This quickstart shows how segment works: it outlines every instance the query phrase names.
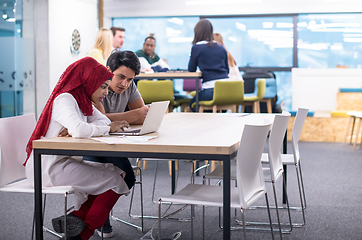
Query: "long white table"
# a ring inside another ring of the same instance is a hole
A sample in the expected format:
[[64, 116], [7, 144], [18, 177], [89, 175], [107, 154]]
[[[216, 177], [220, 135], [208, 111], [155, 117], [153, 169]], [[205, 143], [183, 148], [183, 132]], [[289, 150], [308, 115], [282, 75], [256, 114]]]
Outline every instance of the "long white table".
[[240, 114], [222, 114], [200, 113], [170, 113], [165, 115], [163, 122], [158, 132], [150, 134], [158, 137], [147, 142], [111, 145], [103, 143], [90, 139], [81, 139], [61, 137], [51, 138], [33, 141], [34, 157], [35, 208], [36, 232], [36, 239], [43, 240], [43, 234], [41, 174], [41, 155], [58, 155], [93, 156], [132, 157], [130, 158], [142, 157], [157, 158], [166, 160], [173, 159], [216, 160], [223, 161], [224, 178], [223, 189], [223, 198], [224, 202], [223, 215], [223, 239], [230, 239], [230, 160], [236, 156], [243, 129], [244, 123], [253, 123], [267, 119], [271, 122], [275, 119], [273, 114], [253, 114], [241, 117]]

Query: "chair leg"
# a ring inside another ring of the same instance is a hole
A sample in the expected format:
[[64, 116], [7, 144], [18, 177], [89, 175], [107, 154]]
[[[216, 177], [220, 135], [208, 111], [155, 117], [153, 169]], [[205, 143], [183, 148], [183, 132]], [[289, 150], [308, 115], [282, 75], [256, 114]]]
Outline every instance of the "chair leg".
[[304, 188], [304, 184], [302, 176], [302, 173], [300, 161], [299, 160], [299, 164], [297, 166], [299, 170], [300, 175], [300, 179], [302, 190], [304, 201], [304, 209], [308, 208], [307, 207], [305, 192]]
[[241, 209], [241, 213], [243, 225], [244, 239], [246, 240], [247, 239], [246, 230], [246, 224], [244, 215], [244, 211], [242, 207]]
[[351, 134], [350, 140], [350, 144], [352, 144], [352, 143], [353, 139], [352, 141], [353, 133], [356, 121], [356, 117], [354, 117], [353, 120]]
[[[305, 224], [305, 214], [304, 210], [305, 208], [303, 202], [302, 192], [302, 188], [300, 178], [302, 176], [299, 176], [298, 166], [296, 164], [296, 173], [298, 185], [300, 197], [301, 207], [302, 215], [303, 219], [303, 223], [301, 224], [294, 224], [294, 226], [304, 226]], [[303, 194], [304, 192], [304, 187], [303, 189]], [[305, 195], [304, 197], [304, 202], [305, 200]]]
[[203, 213], [202, 213], [203, 215], [202, 220], [203, 218], [202, 227], [202, 239], [205, 240], [205, 207], [203, 204]]
[[155, 189], [157, 176], [158, 168], [158, 162], [160, 161], [156, 161], [156, 167], [155, 171], [154, 180], [152, 194], [152, 202], [157, 203], [154, 201]]
[[[350, 127], [352, 123], [352, 118], [355, 118], [352, 116], [350, 116], [349, 120], [345, 133], [344, 140], [342, 146], [344, 146], [346, 141], [347, 141], [348, 134]], [[352, 133], [351, 135], [351, 140], [352, 138]], [[353, 130], [352, 128], [352, 132], [353, 134]]]
[[191, 240], [193, 240], [193, 223], [194, 209], [194, 205], [191, 205], [191, 218], [190, 216], [191, 220]]
[[217, 105], [213, 105], [212, 109], [213, 113], [217, 113], [218, 107], [217, 109]]
[[265, 192], [265, 197], [267, 208], [269, 220], [271, 230], [272, 238], [274, 240], [274, 233], [272, 223], [270, 211], [269, 203], [267, 195], [267, 192]]
[[361, 117], [359, 120], [359, 121], [357, 129], [356, 134], [355, 140], [353, 146], [353, 150], [355, 150], [355, 147], [358, 140], [360, 130], [362, 119]]
[[275, 186], [274, 182], [272, 182], [274, 197], [275, 204], [276, 208], [276, 212], [277, 216], [278, 224], [280, 236], [280, 239], [282, 239], [282, 233], [280, 221], [279, 211], [278, 206], [276, 193]]
[[158, 229], [158, 238], [159, 240], [163, 239], [161, 237], [161, 199], [159, 200], [158, 215], [158, 226], [159, 224]]
[[272, 110], [271, 99], [267, 99], [266, 103], [267, 105], [267, 109], [268, 113], [272, 113]]
[[[171, 177], [172, 173], [172, 161], [168, 161], [169, 167], [169, 174]], [[177, 172], [178, 168], [178, 161], [176, 161], [175, 164], [175, 169]]]
[[145, 160], [143, 160], [143, 170], [146, 170], [147, 168], [147, 161]]
[[233, 105], [232, 108], [232, 113], [236, 113], [237, 111], [237, 105]]
[[245, 108], [244, 105], [241, 105], [241, 113], [244, 113], [245, 112]]
[[[286, 194], [286, 201], [288, 214], [290, 226], [290, 230], [288, 231], [290, 234], [291, 230], [292, 232], [293, 226], [291, 218], [290, 208], [289, 204], [288, 195], [286, 187], [286, 176], [284, 171], [283, 173], [283, 177], [282, 175], [283, 181], [283, 190]], [[275, 189], [275, 184], [274, 186], [274, 191]]]

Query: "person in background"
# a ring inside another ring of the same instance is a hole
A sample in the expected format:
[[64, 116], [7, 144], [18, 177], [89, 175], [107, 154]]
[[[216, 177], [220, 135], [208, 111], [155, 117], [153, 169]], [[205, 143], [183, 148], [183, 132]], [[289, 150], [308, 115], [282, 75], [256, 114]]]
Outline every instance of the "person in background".
[[[199, 94], [199, 101], [207, 101], [212, 100], [214, 90], [215, 82], [219, 80], [228, 80], [229, 66], [227, 53], [224, 47], [218, 44], [214, 41], [213, 34], [213, 27], [210, 21], [203, 19], [196, 24], [194, 31], [194, 38], [192, 42], [193, 46], [192, 46], [190, 58], [188, 66], [188, 71], [193, 72], [197, 71], [197, 66], [202, 73], [202, 88]], [[195, 96], [190, 102], [190, 107], [192, 111], [196, 110], [191, 106], [195, 101]]]
[[[226, 50], [227, 52], [229, 68], [229, 73], [228, 75], [230, 80], [243, 81], [243, 79], [241, 75], [238, 67], [235, 60], [234, 59], [230, 53]], [[226, 49], [224, 44], [223, 41], [222, 35], [218, 33], [214, 33], [214, 40], [218, 43], [220, 44]]]
[[96, 41], [94, 47], [86, 53], [86, 56], [88, 56], [92, 57], [98, 61], [100, 63], [105, 66], [107, 58], [111, 54], [112, 46], [112, 36], [111, 31], [105, 28], [101, 28], [98, 32], [96, 36]]
[[[140, 63], [136, 54], [131, 51], [114, 51], [109, 57], [107, 61], [107, 69], [114, 74], [109, 87], [108, 95], [106, 95], [104, 101], [98, 104], [95, 104], [95, 107], [108, 117], [112, 121], [123, 121], [125, 120], [131, 124], [142, 124], [147, 114], [149, 107], [145, 105], [143, 100], [133, 80], [134, 77], [140, 73]], [[106, 163], [111, 163], [126, 172], [126, 175], [124, 179], [129, 189], [131, 189], [135, 182], [135, 176], [131, 165], [128, 158], [114, 157], [84, 157], [83, 159], [87, 161]], [[103, 226], [103, 238], [109, 238], [113, 236], [113, 230], [108, 217]], [[97, 229], [98, 236], [101, 236], [101, 229]], [[125, 112], [127, 105], [130, 110]]]
[[[25, 163], [27, 179], [34, 179], [34, 175], [32, 151], [32, 142], [43, 137], [48, 138], [60, 136], [69, 136], [77, 138], [89, 138], [95, 136], [102, 136], [117, 131], [129, 126], [128, 122], [122, 121], [112, 122], [92, 105], [92, 102], [96, 104], [103, 101], [104, 97], [108, 94], [108, 90], [113, 74], [91, 57], [85, 57], [71, 64], [63, 73], [48, 100], [26, 147], [27, 159]], [[124, 179], [126, 173], [112, 164], [88, 162], [77, 156], [44, 155], [42, 163], [42, 187], [61, 186], [73, 186], [75, 194], [74, 201], [74, 211], [67, 215], [67, 239], [85, 240], [93, 236], [95, 230], [103, 225], [115, 203], [122, 194], [129, 194], [129, 189]], [[63, 234], [64, 216], [52, 219], [53, 230]]]
[[149, 71], [160, 72], [165, 72], [169, 70], [170, 70], [170, 68], [167, 63], [158, 56], [155, 52], [156, 40], [154, 36], [154, 34], [151, 34], [145, 39], [142, 50], [139, 50], [135, 52], [138, 57], [139, 57], [141, 65], [141, 72]]
[[112, 51], [115, 50], [120, 50], [122, 47], [124, 42], [125, 34], [125, 29], [120, 27], [111, 27], [110, 30], [111, 30], [113, 35], [112, 46], [113, 47]]

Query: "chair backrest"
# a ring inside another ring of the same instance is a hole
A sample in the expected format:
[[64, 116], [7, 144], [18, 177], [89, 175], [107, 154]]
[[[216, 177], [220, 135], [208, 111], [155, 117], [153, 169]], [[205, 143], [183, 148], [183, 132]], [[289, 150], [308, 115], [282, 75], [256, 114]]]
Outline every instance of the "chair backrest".
[[[196, 82], [195, 84], [196, 79], [183, 79], [183, 90], [187, 92], [195, 91], [196, 89]], [[197, 89], [201, 90], [201, 79], [197, 80], [199, 81], [199, 88]]]
[[213, 96], [213, 104], [216, 105], [227, 105], [242, 104], [244, 100], [244, 82], [242, 81], [216, 81], [215, 84]]
[[247, 207], [254, 202], [257, 198], [255, 198], [258, 193], [265, 191], [265, 187], [264, 178], [261, 165], [261, 155], [262, 155], [267, 135], [271, 125], [269, 122], [264, 124], [252, 125], [245, 125], [239, 146], [237, 157], [237, 176], [238, 188], [240, 203], [242, 206]]
[[264, 98], [266, 86], [266, 80], [263, 78], [258, 78], [260, 79], [256, 79], [257, 87], [256, 92], [257, 90], [256, 95], [258, 98], [258, 100], [260, 100]]
[[173, 89], [173, 82], [169, 80], [161, 80], [157, 81], [147, 80], [141, 80], [137, 82], [137, 87], [145, 103], [146, 104], [150, 104], [153, 102], [161, 101], [165, 101], [169, 100], [170, 101], [170, 105], [172, 105], [174, 100]]
[[0, 118], [0, 150], [1, 154], [0, 161], [0, 187], [2, 187], [9, 183], [22, 178], [26, 178], [25, 172], [25, 168], [23, 164], [26, 158], [26, 146], [34, 129], [36, 124], [35, 115], [33, 114], [19, 116], [6, 118]]
[[265, 78], [266, 83], [266, 87], [265, 91], [264, 98], [273, 98], [277, 95], [276, 80], [275, 78]]
[[288, 125], [291, 114], [288, 112], [283, 111], [283, 113], [275, 116], [274, 120], [269, 139], [269, 148], [268, 152], [269, 164], [271, 175], [271, 179], [276, 181], [276, 177], [283, 172], [283, 166], [281, 158], [281, 149], [286, 130], [287, 130]]
[[298, 144], [303, 127], [305, 120], [307, 116], [308, 112], [309, 109], [305, 108], [298, 108], [294, 123], [292, 131], [292, 146], [294, 157], [295, 163], [298, 163], [300, 155], [299, 152], [299, 146]]

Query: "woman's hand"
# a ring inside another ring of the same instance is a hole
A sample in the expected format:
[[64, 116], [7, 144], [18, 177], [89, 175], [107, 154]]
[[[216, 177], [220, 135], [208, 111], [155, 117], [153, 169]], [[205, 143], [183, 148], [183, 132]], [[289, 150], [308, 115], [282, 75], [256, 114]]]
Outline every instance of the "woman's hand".
[[124, 131], [124, 128], [127, 128], [131, 126], [124, 120], [121, 121], [115, 121], [109, 124], [110, 128], [110, 131], [108, 132], [112, 133], [120, 130], [123, 131]]
[[60, 132], [59, 131], [58, 137], [73, 137], [68, 133], [68, 129], [66, 128], [65, 128]]

